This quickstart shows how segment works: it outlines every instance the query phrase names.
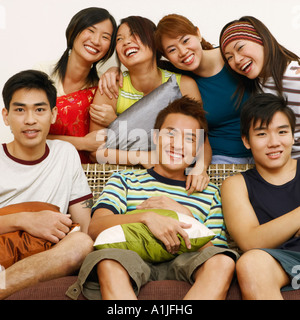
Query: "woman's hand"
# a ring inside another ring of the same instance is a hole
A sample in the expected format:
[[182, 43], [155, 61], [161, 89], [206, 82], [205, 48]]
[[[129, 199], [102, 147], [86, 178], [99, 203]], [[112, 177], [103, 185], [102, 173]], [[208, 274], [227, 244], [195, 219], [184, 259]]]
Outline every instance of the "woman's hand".
[[119, 92], [119, 87], [123, 87], [123, 74], [121, 70], [117, 67], [110, 67], [105, 73], [101, 75], [98, 85], [99, 90], [102, 96], [104, 92], [108, 98], [113, 99], [113, 95], [117, 100]]
[[210, 179], [206, 171], [204, 169], [201, 173], [197, 173], [197, 169], [193, 168], [187, 177], [186, 184], [186, 190], [188, 190], [188, 195], [192, 194], [194, 192], [200, 192], [204, 190], [207, 187], [210, 180]]
[[101, 126], [106, 128], [107, 127], [117, 118], [117, 116], [114, 109], [111, 105], [104, 104], [100, 105], [91, 104], [90, 106], [90, 110], [89, 111], [91, 120]]

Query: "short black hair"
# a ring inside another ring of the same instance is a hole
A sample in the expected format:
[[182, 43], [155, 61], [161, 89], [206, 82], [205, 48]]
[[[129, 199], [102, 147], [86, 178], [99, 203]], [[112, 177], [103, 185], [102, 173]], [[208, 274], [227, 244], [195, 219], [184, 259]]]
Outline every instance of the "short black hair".
[[51, 109], [53, 109], [56, 105], [57, 92], [55, 86], [46, 73], [40, 71], [34, 70], [26, 70], [18, 73], [9, 78], [3, 87], [2, 94], [5, 108], [9, 111], [9, 108], [12, 97], [15, 92], [20, 89], [26, 89], [30, 90], [33, 89], [42, 90], [46, 93]]
[[245, 137], [249, 140], [249, 133], [251, 126], [256, 124], [259, 120], [261, 124], [268, 126], [272, 120], [276, 112], [281, 112], [286, 115], [290, 124], [293, 135], [295, 131], [296, 119], [295, 115], [292, 109], [287, 106], [287, 101], [284, 97], [275, 95], [268, 93], [260, 93], [252, 96], [243, 104], [240, 117], [241, 123], [241, 135]]
[[190, 116], [197, 120], [199, 124], [200, 128], [204, 130], [204, 139], [208, 131], [208, 126], [207, 121], [205, 115], [206, 114], [203, 108], [202, 102], [191, 98], [184, 96], [178, 99], [177, 99], [172, 102], [158, 113], [154, 126], [154, 129], [160, 130], [166, 118], [170, 114], [181, 114], [185, 115]]

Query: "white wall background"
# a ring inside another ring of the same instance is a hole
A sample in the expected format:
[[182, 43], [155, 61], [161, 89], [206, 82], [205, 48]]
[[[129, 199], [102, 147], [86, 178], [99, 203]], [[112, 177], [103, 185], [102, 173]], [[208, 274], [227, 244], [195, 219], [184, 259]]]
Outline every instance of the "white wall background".
[[[87, 7], [94, 6], [106, 8], [115, 18], [118, 24], [120, 19], [132, 15], [140, 15], [152, 19], [156, 24], [165, 14], [176, 13], [187, 16], [194, 24], [198, 26], [203, 36], [211, 43], [218, 44], [219, 33], [224, 25], [231, 20], [239, 18], [243, 15], [251, 15], [263, 21], [282, 45], [300, 55], [300, 0], [294, 0], [208, 0], [151, 0], [147, 1], [133, 0], [28, 0], [0, 0], [0, 89], [1, 93], [4, 84], [8, 78], [17, 72], [30, 68], [36, 63], [42, 61], [53, 60], [60, 57], [66, 46], [65, 35], [65, 30], [72, 16], [80, 10]], [[11, 141], [12, 137], [9, 128], [5, 126], [0, 115], [0, 143]], [[0, 101], [0, 110], [4, 106], [1, 94]], [[109, 64], [115, 64], [113, 59]]]

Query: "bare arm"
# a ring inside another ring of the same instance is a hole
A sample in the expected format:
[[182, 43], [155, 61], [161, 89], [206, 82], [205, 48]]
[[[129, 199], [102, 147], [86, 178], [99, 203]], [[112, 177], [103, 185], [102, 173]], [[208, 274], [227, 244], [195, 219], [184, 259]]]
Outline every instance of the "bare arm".
[[12, 214], [3, 216], [0, 216], [0, 234], [6, 234], [4, 233], [14, 232], [20, 230], [18, 219], [19, 214], [17, 212], [16, 214]]
[[119, 87], [123, 87], [123, 74], [121, 70], [117, 67], [110, 67], [100, 78], [98, 86], [101, 94], [101, 95], [105, 94], [110, 99], [114, 98], [112, 97], [118, 98], [119, 91]]
[[100, 91], [98, 90], [97, 90], [92, 104], [90, 110], [90, 114], [91, 118], [90, 123], [90, 132], [97, 130], [100, 130], [106, 128], [109, 124], [107, 119], [113, 120], [117, 118], [116, 114], [117, 100], [116, 98], [109, 99], [106, 95], [101, 95]]
[[229, 232], [240, 248], [245, 251], [255, 248], [276, 248], [296, 234], [300, 227], [300, 207], [282, 216], [267, 223], [260, 225], [249, 199], [246, 185], [243, 176], [239, 174], [237, 175], [226, 179], [223, 183], [221, 189], [223, 211], [226, 224]]
[[[190, 173], [187, 180], [187, 188], [190, 194], [194, 191], [201, 191], [206, 188], [209, 182], [209, 178], [207, 174], [207, 170], [211, 162], [212, 156], [212, 150], [207, 136], [204, 142], [204, 155], [203, 159], [200, 158], [196, 163], [194, 169]], [[183, 96], [185, 95], [189, 97], [198, 101], [202, 101], [200, 92], [196, 83], [193, 79], [187, 76], [181, 76], [180, 89]], [[204, 160], [204, 163], [201, 161]]]
[[91, 219], [91, 208], [93, 204], [93, 203], [92, 199], [89, 199], [82, 202], [74, 204], [69, 207], [69, 213], [71, 214], [71, 218], [73, 222], [81, 224], [80, 225], [80, 230], [85, 233], [89, 232], [88, 231], [88, 229]]
[[0, 234], [22, 230], [27, 232], [34, 236], [56, 243], [66, 235], [69, 231], [72, 221], [69, 215], [47, 210], [45, 210], [38, 212], [23, 212], [1, 216], [0, 219]]
[[209, 176], [207, 173], [208, 167], [211, 161], [212, 156], [212, 152], [208, 138], [207, 136], [204, 143], [203, 150], [199, 153], [203, 152], [203, 156], [199, 154], [194, 167], [191, 169], [187, 177], [186, 186], [189, 195], [193, 193], [195, 191], [200, 191], [204, 190], [207, 186], [210, 180]]
[[[101, 151], [99, 157], [97, 154], [98, 149], [103, 151], [103, 148], [98, 148], [103, 145], [106, 138], [106, 132], [105, 130], [111, 122], [115, 120], [117, 117], [116, 113], [117, 99], [110, 100], [106, 95], [101, 95], [97, 89], [93, 102], [90, 107], [90, 123], [89, 127], [90, 135], [95, 135], [95, 142], [98, 144], [97, 149], [93, 150], [90, 154], [90, 158], [91, 162], [97, 162], [98, 157], [99, 158], [98, 162], [101, 163]], [[102, 161], [103, 164], [107, 162]]]
[[95, 152], [103, 143], [103, 142], [97, 139], [97, 131], [96, 131], [88, 133], [86, 136], [80, 137], [71, 136], [63, 135], [48, 135], [47, 138], [48, 139], [52, 140], [57, 139], [71, 143], [78, 151], [82, 151]]

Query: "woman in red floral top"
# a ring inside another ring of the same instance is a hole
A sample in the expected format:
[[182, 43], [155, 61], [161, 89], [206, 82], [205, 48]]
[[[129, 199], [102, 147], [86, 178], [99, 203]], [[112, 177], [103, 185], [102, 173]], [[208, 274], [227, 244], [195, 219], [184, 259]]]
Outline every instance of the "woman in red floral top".
[[98, 62], [106, 62], [113, 54], [115, 45], [116, 23], [114, 19], [107, 10], [101, 8], [91, 7], [80, 11], [72, 18], [66, 30], [67, 48], [58, 62], [36, 67], [48, 74], [54, 82], [57, 89], [58, 96], [57, 101], [58, 114], [56, 122], [50, 129], [49, 139], [60, 139], [72, 143], [76, 148], [80, 155], [82, 163], [86, 163], [90, 162], [89, 153], [97, 150], [101, 143], [96, 141], [96, 132], [89, 133], [89, 125], [90, 121], [89, 108], [93, 100], [97, 87], [99, 79], [96, 66]]

